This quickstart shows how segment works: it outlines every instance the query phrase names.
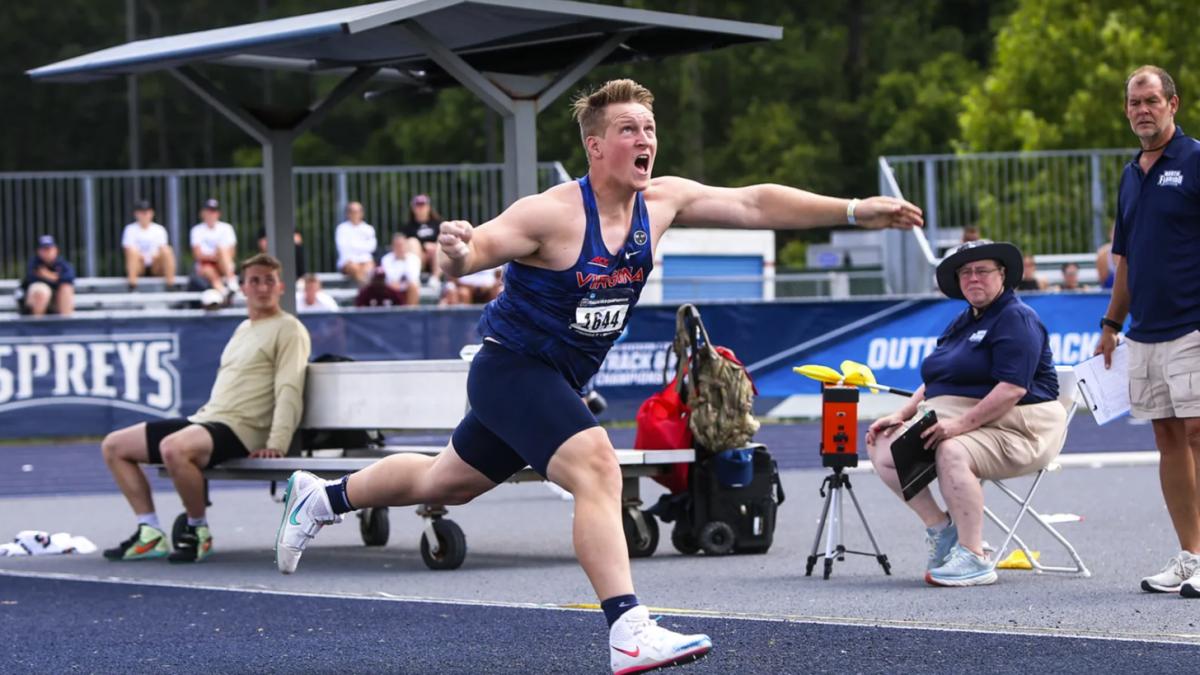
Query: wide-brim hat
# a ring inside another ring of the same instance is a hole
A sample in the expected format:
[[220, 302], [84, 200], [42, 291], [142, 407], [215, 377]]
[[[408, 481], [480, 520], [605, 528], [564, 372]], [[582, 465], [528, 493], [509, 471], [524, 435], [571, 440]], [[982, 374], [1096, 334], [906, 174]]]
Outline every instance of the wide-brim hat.
[[997, 260], [1005, 269], [1004, 288], [1015, 289], [1023, 276], [1023, 256], [1019, 248], [1009, 242], [995, 242], [984, 239], [974, 241], [963, 243], [941, 261], [936, 270], [936, 279], [940, 290], [948, 297], [956, 299], [965, 299], [961, 289], [957, 275], [958, 269], [966, 264], [981, 260]]

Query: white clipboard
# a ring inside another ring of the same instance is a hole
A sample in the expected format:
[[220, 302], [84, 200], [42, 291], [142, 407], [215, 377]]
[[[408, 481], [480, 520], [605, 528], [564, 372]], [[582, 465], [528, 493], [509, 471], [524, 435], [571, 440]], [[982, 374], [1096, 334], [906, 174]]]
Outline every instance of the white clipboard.
[[1122, 343], [1113, 351], [1111, 368], [1105, 368], [1103, 355], [1098, 355], [1074, 366], [1084, 403], [1092, 413], [1096, 423], [1102, 425], [1128, 414], [1130, 410], [1128, 367], [1129, 353], [1127, 343]]

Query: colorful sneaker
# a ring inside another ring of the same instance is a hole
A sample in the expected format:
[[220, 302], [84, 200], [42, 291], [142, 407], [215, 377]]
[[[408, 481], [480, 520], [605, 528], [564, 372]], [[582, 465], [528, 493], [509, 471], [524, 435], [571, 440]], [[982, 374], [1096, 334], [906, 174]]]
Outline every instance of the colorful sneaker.
[[639, 606], [626, 612], [615, 622], [610, 630], [610, 651], [612, 672], [617, 675], [637, 673], [689, 663], [706, 655], [713, 647], [708, 635], [683, 635], [658, 626], [655, 620], [651, 619], [647, 607]]
[[275, 556], [278, 569], [285, 574], [292, 574], [296, 569], [305, 546], [325, 525], [341, 522], [343, 516], [333, 514], [325, 489], [325, 482], [309, 472], [295, 471], [289, 479], [283, 502], [284, 510], [275, 545]]
[[165, 557], [170, 553], [166, 534], [162, 531], [147, 524], [140, 524], [134, 534], [117, 546], [103, 551], [103, 555], [107, 560], [120, 561], [154, 559]]
[[991, 561], [984, 557], [980, 557], [964, 547], [960, 544], [955, 544], [952, 548], [946, 562], [941, 566], [927, 571], [925, 579], [928, 584], [939, 586], [971, 586], [992, 584], [998, 579]]
[[1186, 551], [1182, 551], [1171, 559], [1160, 573], [1143, 578], [1141, 582], [1141, 589], [1146, 592], [1159, 593], [1179, 593], [1183, 594], [1182, 587], [1185, 581], [1189, 581], [1200, 567], [1200, 557]]
[[212, 552], [212, 537], [208, 525], [201, 525], [196, 527], [186, 526], [174, 543], [175, 549], [169, 556], [168, 560], [172, 563], [187, 563], [204, 561]]
[[951, 522], [939, 531], [931, 528], [926, 528], [926, 542], [929, 551], [926, 570], [931, 570], [940, 567], [946, 563], [953, 548], [958, 542], [958, 535], [955, 523]]

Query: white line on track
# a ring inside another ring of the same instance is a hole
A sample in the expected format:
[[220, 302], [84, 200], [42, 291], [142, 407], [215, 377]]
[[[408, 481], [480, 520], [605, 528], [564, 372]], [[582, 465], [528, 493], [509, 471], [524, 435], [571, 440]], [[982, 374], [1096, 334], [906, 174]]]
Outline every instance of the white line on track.
[[[1060, 629], [1049, 627], [946, 623], [920, 621], [735, 612], [715, 610], [650, 607], [651, 612], [681, 617], [868, 628], [884, 628], [904, 630], [939, 631], [991, 635], [1077, 639], [1159, 644], [1191, 647], [1200, 646], [1200, 634], [1155, 632], [1151, 634]], [[452, 606], [542, 610], [572, 612], [599, 612], [594, 605], [531, 603], [404, 596], [380, 592], [368, 595], [328, 593], [214, 585], [53, 572], [35, 572], [0, 569], [0, 576], [123, 585], [134, 585], [187, 590], [198, 590], [309, 598], [433, 604]]]

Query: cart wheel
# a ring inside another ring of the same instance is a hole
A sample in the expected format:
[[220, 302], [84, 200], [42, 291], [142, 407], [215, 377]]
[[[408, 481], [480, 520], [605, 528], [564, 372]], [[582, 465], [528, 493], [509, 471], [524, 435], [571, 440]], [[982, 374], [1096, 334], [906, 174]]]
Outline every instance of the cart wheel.
[[431, 551], [423, 532], [420, 541], [420, 550], [422, 558], [428, 568], [435, 570], [451, 570], [459, 568], [465, 559], [467, 548], [464, 532], [454, 521], [442, 518], [431, 521], [438, 544], [438, 552], [435, 556]]
[[675, 523], [672, 531], [671, 540], [676, 550], [685, 555], [692, 555], [696, 553], [700, 550], [699, 542], [696, 536], [692, 532], [690, 524], [680, 520]]
[[173, 549], [178, 550], [180, 539], [187, 526], [187, 512], [183, 512], [178, 515], [173, 524], [171, 534], [171, 538]]
[[699, 537], [700, 546], [708, 555], [722, 555], [729, 554], [733, 549], [736, 537], [731, 526], [723, 521], [714, 521], [706, 524], [701, 530]]
[[365, 546], [385, 546], [389, 538], [390, 530], [389, 516], [387, 507], [363, 508], [359, 513], [361, 536]]
[[650, 557], [655, 551], [659, 541], [659, 528], [656, 518], [651, 514], [645, 511], [640, 511], [646, 525], [647, 535], [646, 540], [639, 540], [638, 531], [634, 520], [627, 510], [622, 511], [622, 520], [629, 556], [633, 558]]

